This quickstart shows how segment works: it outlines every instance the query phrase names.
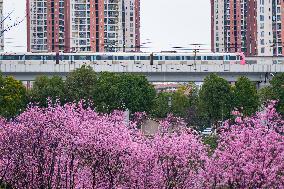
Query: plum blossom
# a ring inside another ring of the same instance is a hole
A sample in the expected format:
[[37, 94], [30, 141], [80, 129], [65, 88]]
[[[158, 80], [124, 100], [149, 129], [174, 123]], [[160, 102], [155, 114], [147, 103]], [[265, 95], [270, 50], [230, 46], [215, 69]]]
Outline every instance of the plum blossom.
[[234, 123], [231, 124], [227, 121], [219, 137], [219, 142], [218, 147], [213, 155], [208, 162], [204, 174], [205, 180], [204, 187], [209, 188], [284, 188], [284, 138], [282, 130], [283, 130], [284, 122], [280, 115], [277, 114], [275, 108], [275, 102], [271, 102], [262, 112], [257, 113], [255, 116], [243, 118], [244, 117], [237, 117]]

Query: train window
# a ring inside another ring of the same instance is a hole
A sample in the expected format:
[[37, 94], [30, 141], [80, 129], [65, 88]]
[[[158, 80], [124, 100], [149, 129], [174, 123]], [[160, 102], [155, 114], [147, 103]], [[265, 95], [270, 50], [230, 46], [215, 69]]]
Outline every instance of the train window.
[[154, 55], [153, 60], [159, 60], [159, 56], [155, 56]]
[[90, 56], [82, 55], [75, 55], [74, 58], [74, 60], [91, 60], [91, 57]]
[[134, 56], [118, 56], [118, 60], [134, 60]]
[[[45, 60], [55, 60], [56, 59], [55, 56], [47, 55], [48, 56], [43, 56]], [[60, 58], [62, 57], [61, 55]]]
[[19, 60], [25, 60], [25, 56], [23, 55], [17, 55], [19, 56]]
[[113, 57], [112, 56], [102, 55], [100, 56], [95, 56], [99, 58], [95, 59], [93, 60], [113, 60]]
[[118, 60], [124, 60], [124, 57], [122, 56], [118, 56]]
[[176, 60], [176, 57], [174, 56], [165, 56], [165, 60]]
[[3, 55], [5, 56], [0, 56], [2, 57], [1, 60], [24, 60], [24, 55]]
[[[70, 60], [72, 56], [66, 55], [61, 55], [60, 58], [61, 60], [66, 61]], [[53, 60], [55, 58], [51, 56], [50, 57], [51, 59], [49, 60]]]
[[186, 60], [194, 60], [194, 56], [186, 56], [186, 58], [185, 56]]
[[148, 56], [140, 56], [140, 60], [150, 60], [150, 57]]
[[2, 60], [20, 60], [20, 56], [18, 55], [4, 55], [3, 57], [2, 55]]
[[181, 60], [181, 57], [180, 56], [176, 56], [175, 59], [176, 60]]
[[128, 56], [118, 56], [118, 60], [129, 60], [131, 58]]
[[100, 60], [101, 59], [100, 56], [94, 56], [94, 60]]
[[223, 56], [215, 56], [215, 60], [223, 60]]
[[72, 56], [66, 55], [62, 55], [60, 56], [61, 60], [72, 60]]
[[38, 55], [25, 55], [25, 60], [42, 60], [42, 56]]
[[229, 60], [236, 60], [236, 56], [230, 56]]
[[87, 55], [86, 57], [86, 61], [87, 60], [91, 61], [92, 60], [92, 56], [91, 55]]
[[207, 60], [223, 60], [223, 56], [207, 56]]
[[114, 58], [111, 56], [102, 56], [102, 60], [112, 60]]

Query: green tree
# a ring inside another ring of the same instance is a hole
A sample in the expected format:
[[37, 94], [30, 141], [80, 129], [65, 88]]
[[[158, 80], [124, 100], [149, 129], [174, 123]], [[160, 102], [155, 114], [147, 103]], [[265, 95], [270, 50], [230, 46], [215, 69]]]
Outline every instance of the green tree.
[[274, 95], [273, 99], [279, 100], [279, 102], [277, 108], [278, 112], [283, 115], [284, 115], [284, 73], [280, 73], [282, 74], [278, 74], [274, 77], [273, 78], [270, 83], [271, 83], [272, 93]]
[[211, 124], [217, 124], [218, 121], [222, 121], [230, 117], [230, 115], [232, 108], [232, 92], [230, 84], [224, 79], [220, 77], [215, 74], [211, 74], [205, 78], [205, 80], [201, 88], [199, 95], [199, 101], [202, 114], [207, 117], [210, 121]]
[[132, 112], [139, 112], [144, 111], [149, 112], [152, 108], [153, 103], [156, 93], [154, 87], [147, 80], [145, 76], [138, 75], [132, 74], [121, 74], [109, 73], [105, 72], [100, 74], [98, 78], [97, 84], [93, 94], [95, 105], [98, 111], [106, 112], [110, 112], [116, 109], [120, 109], [123, 110], [128, 109]]
[[187, 96], [189, 100], [190, 106], [194, 106], [197, 105], [198, 101], [199, 91], [198, 87], [195, 83], [191, 82], [185, 85], [180, 86], [177, 91], [177, 93], [183, 94], [183, 95]]
[[39, 103], [40, 106], [45, 107], [46, 107], [48, 102], [47, 99], [49, 98], [53, 103], [58, 99], [63, 103], [65, 102], [64, 98], [65, 98], [64, 86], [64, 82], [62, 78], [58, 76], [55, 76], [51, 78], [49, 78], [46, 76], [41, 76], [37, 77], [33, 85], [33, 87], [30, 91], [30, 101], [33, 102]]
[[271, 100], [275, 99], [275, 95], [272, 90], [272, 87], [271, 86], [267, 86], [258, 90], [258, 94], [260, 103], [262, 105], [267, 104], [265, 103]]
[[245, 116], [249, 116], [257, 111], [257, 110], [259, 106], [259, 98], [258, 96], [256, 87], [248, 78], [244, 77], [240, 77], [235, 84], [234, 91], [234, 107], [241, 111]]
[[120, 108], [121, 110], [122, 103], [119, 98], [120, 98], [119, 95], [120, 91], [119, 86], [120, 79], [118, 74], [116, 74], [108, 72], [104, 72], [99, 75], [97, 82], [96, 87], [94, 90], [93, 96], [95, 105], [98, 111], [103, 112], [111, 112], [112, 110]]
[[[175, 116], [184, 118], [185, 119], [187, 118], [189, 110], [192, 106], [195, 106], [197, 100], [198, 94], [197, 86], [193, 83], [188, 83], [190, 84], [180, 86], [177, 91], [176, 91], [172, 93], [164, 92], [158, 93], [154, 101], [154, 107], [153, 105], [152, 115], [155, 117], [162, 118], [166, 117], [168, 113], [173, 113]], [[170, 102], [171, 108], [169, 105], [169, 101], [172, 101]]]
[[97, 77], [95, 71], [89, 66], [82, 66], [81, 68], [77, 69], [73, 72], [68, 75], [65, 82], [66, 96], [66, 100], [69, 102], [77, 101], [77, 102], [83, 99], [88, 100], [94, 100], [92, 99], [93, 95], [93, 92], [97, 82]]
[[187, 112], [190, 106], [191, 106], [190, 97], [185, 95], [183, 92], [183, 91], [178, 90], [172, 94], [172, 106], [171, 110], [172, 112], [175, 116], [185, 118], [187, 116]]
[[167, 92], [161, 92], [157, 94], [155, 100], [154, 98], [154, 103], [153, 107], [151, 111], [152, 116], [156, 117], [157, 118], [163, 118], [167, 117], [167, 116], [170, 111], [169, 102], [170, 98], [172, 98], [172, 94]]
[[27, 92], [25, 87], [20, 81], [16, 80], [12, 77], [7, 77], [3, 78], [1, 74], [0, 77], [0, 116], [6, 117], [7, 118], [11, 118], [17, 115], [23, 111], [26, 107], [27, 103]]
[[212, 155], [218, 146], [218, 136], [214, 134], [213, 135], [205, 136], [202, 138], [202, 140], [204, 144], [209, 146], [211, 148], [207, 150], [209, 150], [209, 155]]
[[184, 118], [188, 125], [188, 126], [200, 131], [203, 130], [209, 126], [207, 125], [210, 125], [208, 118], [208, 117], [201, 112], [201, 108], [199, 104], [199, 90], [198, 86], [194, 83], [191, 82], [186, 85], [181, 86], [177, 91], [177, 92], [181, 92], [188, 97], [189, 103], [187, 110], [185, 111], [186, 115]]

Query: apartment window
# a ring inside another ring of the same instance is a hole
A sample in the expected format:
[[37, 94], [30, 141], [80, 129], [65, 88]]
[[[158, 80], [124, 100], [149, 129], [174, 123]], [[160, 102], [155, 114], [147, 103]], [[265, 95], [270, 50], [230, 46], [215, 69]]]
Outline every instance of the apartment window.
[[264, 37], [264, 31], [261, 31], [261, 37]]
[[264, 29], [264, 23], [260, 23], [260, 29]]
[[264, 45], [264, 39], [261, 39], [260, 43], [261, 41], [261, 45]]
[[260, 15], [260, 21], [264, 21], [264, 15]]
[[263, 46], [261, 49], [261, 53], [265, 53], [265, 48]]

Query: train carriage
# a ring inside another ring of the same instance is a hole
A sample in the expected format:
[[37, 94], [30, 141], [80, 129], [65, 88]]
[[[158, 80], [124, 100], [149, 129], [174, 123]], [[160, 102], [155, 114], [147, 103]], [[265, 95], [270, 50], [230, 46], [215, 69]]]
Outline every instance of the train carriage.
[[185, 64], [189, 65], [200, 64], [208, 65], [217, 64], [240, 64], [244, 57], [241, 54], [237, 53], [196, 53], [198, 54], [192, 53], [154, 53], [153, 58], [154, 56], [154, 64]]
[[75, 64], [106, 65], [119, 64], [128, 65], [132, 64], [151, 65], [176, 64], [185, 64], [189, 65], [200, 64], [208, 65], [217, 64], [245, 64], [245, 57], [240, 53], [180, 53], [172, 52], [150, 53], [134, 53], [130, 52], [128, 53], [4, 53], [0, 54], [0, 63], [5, 64], [13, 64], [17, 63], [22, 64]]
[[5, 64], [16, 64], [14, 63], [23, 64], [42, 64], [51, 63], [55, 63], [56, 59], [56, 53], [1, 53], [0, 56], [0, 63]]

